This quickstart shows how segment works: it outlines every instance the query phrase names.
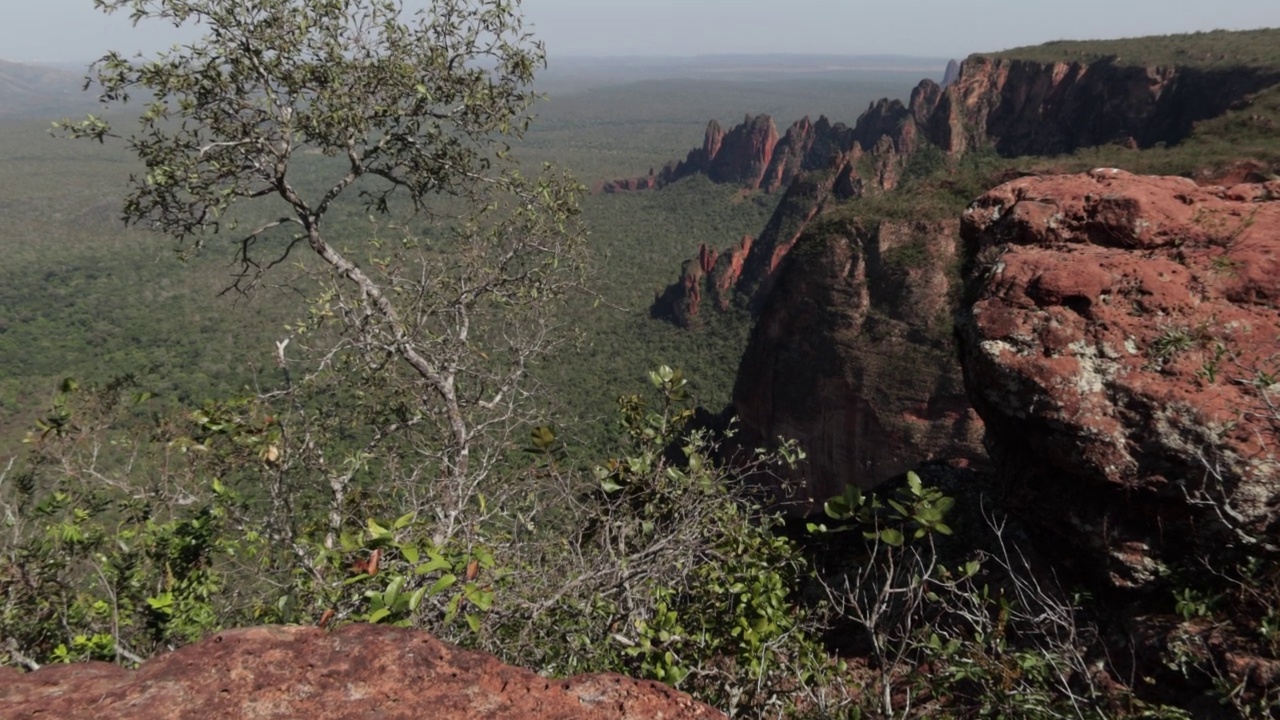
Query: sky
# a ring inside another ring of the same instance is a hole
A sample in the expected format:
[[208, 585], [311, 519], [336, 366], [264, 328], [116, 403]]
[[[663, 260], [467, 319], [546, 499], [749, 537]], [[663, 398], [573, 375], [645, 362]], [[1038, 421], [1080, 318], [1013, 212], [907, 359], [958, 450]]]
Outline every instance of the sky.
[[[914, 0], [576, 0], [523, 0], [523, 13], [537, 36], [546, 42], [549, 56], [684, 56], [732, 53], [807, 53], [853, 55], [895, 54], [934, 57], [953, 57], [1058, 39], [1096, 39], [1205, 30], [1280, 27], [1280, 0]], [[92, 60], [112, 48], [126, 53], [155, 51], [183, 38], [170, 27], [153, 22], [133, 28], [124, 12], [109, 17], [94, 9], [92, 0], [0, 0], [5, 22], [0, 25], [0, 59], [19, 62], [76, 62]], [[422, 6], [429, 0], [406, 0], [407, 6]]]

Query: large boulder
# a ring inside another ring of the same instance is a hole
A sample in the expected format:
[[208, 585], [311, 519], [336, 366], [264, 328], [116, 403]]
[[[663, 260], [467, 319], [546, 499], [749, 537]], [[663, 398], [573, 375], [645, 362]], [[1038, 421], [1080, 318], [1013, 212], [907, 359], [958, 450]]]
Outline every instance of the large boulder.
[[135, 671], [104, 663], [49, 666], [28, 675], [12, 669], [0, 669], [0, 716], [9, 720], [29, 718], [92, 718], [96, 720], [149, 720], [153, 718], [333, 720], [383, 718], [450, 720], [493, 719], [712, 719], [726, 716], [667, 686], [609, 674], [587, 675], [556, 681], [505, 664], [484, 653], [462, 650], [419, 631], [372, 625], [349, 625], [332, 633], [316, 628], [271, 626], [224, 631], [199, 643], [149, 660]]
[[1280, 506], [1280, 182], [1203, 188], [1184, 178], [1137, 176], [1111, 168], [1080, 175], [1023, 178], [990, 190], [966, 211], [961, 228], [968, 259], [965, 308], [957, 326], [968, 393], [987, 426], [989, 452], [999, 465], [1009, 499], [1035, 527], [1046, 549], [1111, 588], [1154, 589], [1181, 570], [1227, 560], [1231, 551], [1255, 552], [1261, 544], [1277, 544]]

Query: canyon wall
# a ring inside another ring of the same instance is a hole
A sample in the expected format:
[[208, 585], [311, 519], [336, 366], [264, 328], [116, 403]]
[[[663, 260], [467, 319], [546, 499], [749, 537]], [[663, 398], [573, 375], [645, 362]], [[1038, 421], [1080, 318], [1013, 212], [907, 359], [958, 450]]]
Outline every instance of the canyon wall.
[[1141, 148], [1178, 143], [1190, 133], [1195, 122], [1218, 116], [1253, 93], [1280, 83], [1280, 72], [1240, 68], [1208, 70], [1174, 66], [1143, 67], [1106, 60], [1089, 63], [1044, 62], [975, 56], [962, 63], [957, 79], [921, 110], [929, 118], [917, 128], [932, 143], [954, 154], [990, 146], [1003, 156], [1062, 154], [1081, 148], [1111, 143], [1126, 143]]
[[[928, 146], [952, 156], [987, 148], [1004, 155], [1065, 153], [1080, 147], [1115, 142], [1140, 147], [1181, 141], [1196, 121], [1218, 115], [1260, 89], [1280, 83], [1279, 74], [1252, 70], [1206, 71], [1175, 67], [1137, 67], [1106, 60], [1092, 63], [1048, 63], [974, 56], [958, 66], [946, 87], [927, 79], [918, 84], [906, 102], [885, 99], [872, 104], [850, 128], [801, 122], [788, 131], [785, 153], [776, 149], [756, 187], [773, 189], [793, 175], [773, 218], [758, 238], [746, 239], [721, 253], [704, 246], [679, 279], [655, 300], [654, 315], [696, 328], [699, 312], [722, 310], [735, 303], [751, 309], [758, 321], [740, 367], [732, 405], [751, 439], [768, 443], [780, 436], [795, 438], [810, 449], [807, 484], [790, 501], [799, 511], [813, 511], [815, 501], [838, 493], [847, 483], [869, 488], [916, 464], [951, 454], [968, 462], [981, 457], [975, 441], [980, 425], [957, 386], [958, 364], [937, 341], [936, 328], [948, 323], [959, 294], [955, 270], [939, 258], [955, 258], [955, 227], [863, 218], [851, 224], [829, 220], [826, 212], [844, 199], [894, 192], [911, 158]], [[884, 258], [898, 236], [928, 239], [913, 245], [927, 262], [909, 279], [912, 289], [904, 291]], [[830, 145], [819, 152], [805, 138], [826, 138]], [[755, 183], [755, 164], [746, 178]]]
[[741, 428], [740, 442], [750, 447], [768, 445], [780, 437], [798, 440], [808, 458], [784, 481], [803, 481], [787, 489], [776, 483], [771, 489], [790, 515], [821, 513], [821, 504], [851, 483], [868, 489], [929, 459], [968, 462], [982, 460], [982, 423], [968, 406], [952, 341], [950, 300], [959, 281], [957, 266], [958, 223], [889, 221], [870, 224], [847, 220], [803, 235], [789, 252], [760, 313], [738, 371], [732, 404]]

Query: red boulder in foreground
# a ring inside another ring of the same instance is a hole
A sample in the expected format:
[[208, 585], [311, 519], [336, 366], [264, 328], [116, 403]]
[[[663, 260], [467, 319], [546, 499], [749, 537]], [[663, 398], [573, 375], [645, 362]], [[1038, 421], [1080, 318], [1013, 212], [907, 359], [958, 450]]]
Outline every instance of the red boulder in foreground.
[[667, 720], [724, 718], [722, 714], [665, 685], [608, 674], [585, 675], [565, 680], [546, 679], [524, 669], [507, 666], [488, 654], [459, 649], [420, 631], [373, 625], [351, 625], [330, 633], [316, 628], [271, 626], [231, 630], [150, 660], [134, 671], [103, 663], [51, 666], [30, 674], [0, 668], [0, 716], [8, 720], [27, 718], [85, 718], [108, 720], [281, 718], [314, 720], [424, 718], [436, 720], [553, 718], [578, 719], [662, 718]]
[[1199, 568], [1233, 550], [1246, 552], [1280, 534], [1280, 182], [1204, 188], [1184, 178], [1135, 176], [1112, 168], [1081, 175], [1023, 178], [987, 192], [966, 211], [962, 231], [969, 263], [965, 308], [958, 327], [967, 391], [987, 426], [989, 451], [1002, 468], [1005, 486], [1042, 538], [1086, 572], [1100, 572], [1112, 587], [1154, 587], [1175, 567]]

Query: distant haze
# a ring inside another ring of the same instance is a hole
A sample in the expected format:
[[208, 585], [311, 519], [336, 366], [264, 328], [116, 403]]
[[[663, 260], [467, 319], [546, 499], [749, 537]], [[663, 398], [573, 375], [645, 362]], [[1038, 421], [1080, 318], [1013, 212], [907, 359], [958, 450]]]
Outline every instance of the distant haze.
[[[550, 56], [688, 56], [714, 54], [816, 53], [838, 55], [898, 55], [962, 57], [968, 54], [1061, 39], [1096, 39], [1199, 31], [1280, 26], [1280, 0], [1233, 0], [1228, 3], [1194, 0], [880, 0], [524, 0], [524, 13], [535, 34], [546, 42]], [[93, 9], [92, 0], [1, 0], [4, 22], [0, 24], [0, 59], [23, 62], [67, 63], [88, 61], [111, 49], [150, 52], [194, 36], [157, 22], [131, 28], [126, 12], [109, 17]], [[408, 8], [426, 7], [428, 0], [404, 0]]]

